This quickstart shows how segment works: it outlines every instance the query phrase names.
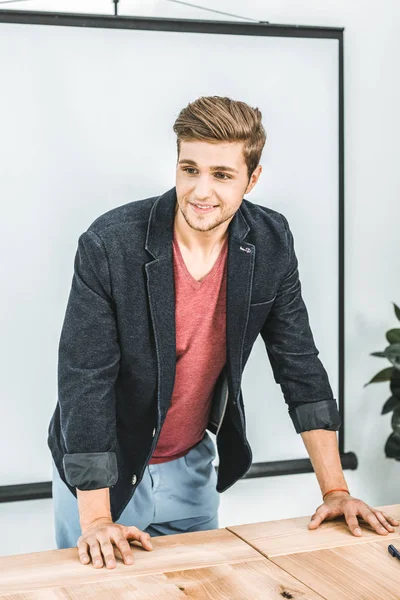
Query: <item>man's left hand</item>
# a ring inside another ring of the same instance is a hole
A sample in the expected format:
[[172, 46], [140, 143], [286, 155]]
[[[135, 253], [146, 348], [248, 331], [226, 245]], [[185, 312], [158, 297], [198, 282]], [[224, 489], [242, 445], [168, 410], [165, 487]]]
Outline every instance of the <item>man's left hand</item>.
[[353, 497], [344, 492], [339, 492], [328, 495], [323, 504], [319, 506], [312, 517], [308, 526], [310, 530], [318, 528], [322, 521], [334, 519], [339, 516], [343, 515], [352, 534], [358, 537], [362, 535], [357, 516], [359, 516], [373, 528], [379, 535], [386, 535], [390, 532], [394, 532], [394, 528], [400, 525], [399, 521], [381, 511], [374, 509], [359, 499]]

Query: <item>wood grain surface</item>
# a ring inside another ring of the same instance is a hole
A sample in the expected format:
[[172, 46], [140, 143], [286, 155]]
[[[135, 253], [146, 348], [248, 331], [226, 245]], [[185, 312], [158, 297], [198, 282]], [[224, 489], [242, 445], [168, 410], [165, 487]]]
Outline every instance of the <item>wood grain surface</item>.
[[290, 555], [273, 557], [272, 561], [308, 585], [328, 600], [400, 600], [400, 561], [390, 555], [387, 549], [390, 542], [380, 536], [380, 541], [369, 541], [361, 545], [350, 545], [311, 552], [303, 552]]
[[2, 600], [107, 600], [113, 599], [130, 600], [248, 600], [281, 600], [285, 598], [300, 600], [323, 600], [322, 597], [298, 581], [267, 559], [261, 557], [249, 562], [244, 561], [230, 564], [223, 564], [206, 567], [146, 575], [114, 578], [89, 583], [38, 589], [31, 592], [13, 593], [0, 596]]
[[104, 566], [100, 569], [94, 568], [92, 564], [84, 565], [79, 561], [77, 548], [13, 555], [0, 558], [0, 592], [31, 590], [47, 586], [56, 586], [104, 580], [132, 575], [140, 575], [209, 566], [243, 561], [260, 560], [260, 554], [233, 534], [224, 529], [156, 537], [152, 537], [153, 551], [147, 551], [135, 542], [131, 543], [134, 559], [133, 565], [123, 564], [119, 551], [114, 548], [117, 557], [115, 569], [108, 569]]
[[[395, 540], [400, 537], [400, 528], [396, 527], [394, 533], [389, 533], [385, 536], [380, 535], [371, 528], [369, 524], [360, 519], [360, 525], [363, 533], [362, 537], [356, 537], [350, 531], [343, 517], [330, 521], [324, 521], [316, 530], [308, 530], [311, 515], [304, 517], [227, 527], [228, 530], [234, 533], [268, 558], [277, 556], [341, 546], [356, 545], [384, 539], [388, 540], [387, 545], [391, 543], [390, 539]], [[400, 504], [377, 507], [400, 521]]]
[[134, 565], [123, 564], [118, 551], [117, 565], [115, 569], [95, 569], [92, 564], [81, 565], [75, 548], [10, 556], [0, 558], [0, 599], [5, 600], [84, 599], [139, 598], [167, 600], [189, 598], [201, 600], [243, 600], [247, 598], [279, 600], [286, 598], [321, 600], [320, 596], [305, 586], [226, 529], [156, 537], [151, 539], [155, 550], [148, 552], [133, 543]]

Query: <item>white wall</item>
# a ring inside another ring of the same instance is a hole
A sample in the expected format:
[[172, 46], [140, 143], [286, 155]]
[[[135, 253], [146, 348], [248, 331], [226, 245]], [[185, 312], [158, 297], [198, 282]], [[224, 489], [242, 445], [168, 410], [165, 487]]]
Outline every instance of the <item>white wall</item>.
[[[400, 6], [397, 0], [382, 0], [378, 3], [370, 0], [301, 0], [246, 0], [200, 0], [203, 6], [274, 23], [287, 24], [345, 27], [345, 108], [346, 292], [346, 368], [345, 372], [346, 430], [345, 450], [356, 452], [360, 467], [355, 471], [346, 471], [345, 475], [352, 493], [373, 506], [400, 502], [400, 463], [386, 458], [383, 449], [390, 431], [390, 415], [380, 416], [382, 405], [390, 394], [388, 383], [362, 387], [378, 370], [387, 365], [385, 360], [372, 357], [368, 353], [385, 348], [385, 330], [398, 326], [390, 302], [400, 303], [400, 254], [398, 250], [400, 214], [400, 170], [397, 165], [400, 130], [400, 84], [397, 76], [400, 52], [398, 29]], [[241, 481], [221, 496], [220, 526], [312, 514], [321, 501], [318, 484], [313, 474]], [[51, 500], [0, 504], [0, 527], [3, 533], [0, 543], [0, 555], [38, 550], [53, 547], [50, 528]], [[139, 2], [121, 0], [120, 13], [181, 18], [224, 19], [224, 17], [176, 4], [159, 1]], [[32, 8], [65, 11], [67, 3], [63, 2], [24, 2], [4, 5], [3, 8], [25, 9]], [[95, 2], [87, 0], [69, 1], [68, 8], [83, 12], [96, 12]], [[40, 540], [32, 526], [32, 535], [25, 535], [28, 516], [42, 514]], [[108, 2], [96, 0], [97, 11], [110, 12]], [[15, 534], [14, 525], [21, 525], [21, 537]]]

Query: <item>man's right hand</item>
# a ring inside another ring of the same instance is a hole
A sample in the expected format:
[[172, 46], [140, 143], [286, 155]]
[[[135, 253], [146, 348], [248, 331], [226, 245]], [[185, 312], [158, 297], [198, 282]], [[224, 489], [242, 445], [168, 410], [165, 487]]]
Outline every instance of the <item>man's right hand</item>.
[[134, 526], [127, 526], [115, 523], [110, 518], [99, 518], [94, 521], [82, 529], [82, 534], [79, 538], [77, 544], [79, 557], [81, 564], [90, 564], [90, 557], [95, 568], [99, 568], [103, 567], [103, 557], [107, 568], [112, 569], [116, 566], [113, 544], [118, 548], [125, 564], [133, 564], [133, 554], [128, 540], [135, 540], [141, 543], [144, 549], [149, 551], [153, 549], [150, 539], [150, 535], [140, 530]]

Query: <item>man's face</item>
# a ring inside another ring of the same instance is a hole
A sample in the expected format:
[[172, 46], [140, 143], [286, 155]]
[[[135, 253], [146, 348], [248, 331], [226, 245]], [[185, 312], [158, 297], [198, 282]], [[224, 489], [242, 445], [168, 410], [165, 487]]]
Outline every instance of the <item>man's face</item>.
[[196, 231], [210, 231], [225, 222], [232, 219], [241, 204], [244, 194], [249, 192], [254, 186], [261, 172], [260, 164], [254, 171], [249, 182], [247, 168], [243, 153], [243, 142], [226, 142], [186, 141], [182, 140], [176, 170], [176, 189], [178, 205], [177, 209], [180, 210], [187, 224]]

